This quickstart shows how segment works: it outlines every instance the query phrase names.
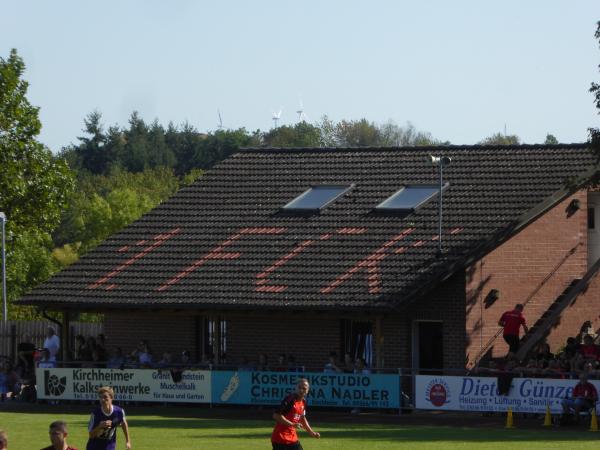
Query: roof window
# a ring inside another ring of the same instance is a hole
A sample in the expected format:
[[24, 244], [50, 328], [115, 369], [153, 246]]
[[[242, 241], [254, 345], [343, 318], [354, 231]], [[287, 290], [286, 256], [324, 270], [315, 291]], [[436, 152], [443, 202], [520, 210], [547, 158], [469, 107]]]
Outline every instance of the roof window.
[[[392, 212], [396, 211], [401, 212], [411, 212], [416, 210], [439, 194], [439, 185], [405, 185], [390, 197], [378, 205], [375, 209], [381, 212]], [[443, 187], [443, 191], [450, 185], [447, 183]]]
[[341, 196], [354, 186], [352, 185], [320, 185], [312, 187], [290, 202], [281, 208], [285, 211], [312, 212], [318, 212]]

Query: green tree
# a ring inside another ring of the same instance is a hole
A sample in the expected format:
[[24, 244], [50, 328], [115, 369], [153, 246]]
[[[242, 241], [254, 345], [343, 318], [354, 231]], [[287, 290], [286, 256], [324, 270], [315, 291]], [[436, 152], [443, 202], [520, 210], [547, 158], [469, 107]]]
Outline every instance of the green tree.
[[[22, 77], [25, 70], [24, 62], [13, 48], [7, 59], [0, 58], [0, 209], [8, 216], [7, 231], [7, 291], [9, 300], [13, 300], [47, 278], [58, 268], [51, 256], [52, 244], [50, 234], [60, 221], [61, 210], [73, 188], [73, 175], [65, 161], [56, 157], [36, 139], [42, 127], [38, 117], [39, 108], [32, 106], [26, 97], [28, 84]], [[28, 312], [22, 308], [11, 311], [12, 318]]]
[[201, 141], [192, 159], [191, 168], [197, 168], [206, 169], [210, 168], [216, 163], [226, 158], [237, 151], [242, 147], [249, 147], [258, 145], [260, 142], [258, 133], [249, 134], [244, 127], [236, 130], [219, 130], [213, 133], [209, 133]]
[[401, 147], [412, 146], [441, 145], [442, 143], [434, 139], [430, 133], [417, 130], [412, 123], [408, 122], [404, 127], [400, 127], [392, 121], [389, 121], [380, 127], [379, 136], [379, 145], [384, 146], [403, 146]]
[[305, 121], [303, 121], [291, 126], [281, 126], [273, 129], [263, 135], [262, 144], [269, 147], [316, 147], [320, 146], [321, 140], [321, 131], [317, 126], [310, 124]]
[[486, 138], [479, 142], [480, 145], [520, 145], [520, 140], [517, 135], [506, 135], [499, 132]]
[[54, 234], [54, 244], [61, 249], [56, 254], [62, 263], [73, 262], [72, 252], [75, 251], [81, 255], [94, 248], [109, 236], [117, 232], [137, 219], [173, 194], [179, 188], [179, 182], [172, 169], [164, 168], [157, 168], [134, 173], [116, 169], [108, 176], [81, 173], [77, 183], [77, 188], [70, 199], [69, 205], [64, 214], [62, 222]]
[[126, 170], [133, 172], [140, 172], [149, 167], [148, 144], [148, 128], [144, 121], [135, 110], [129, 120], [129, 128], [125, 133], [125, 148], [123, 166]]
[[544, 145], [556, 145], [559, 143], [557, 138], [553, 135], [548, 133], [545, 139]]
[[190, 124], [186, 122], [181, 127], [177, 127], [172, 123], [169, 124], [165, 133], [165, 141], [167, 145], [173, 153], [176, 161], [175, 168], [177, 176], [185, 174], [194, 168], [194, 158], [196, 154], [200, 153], [200, 148], [202, 145], [202, 141], [206, 138], [206, 134], [200, 133]]
[[363, 118], [357, 121], [349, 121], [343, 120], [336, 125], [334, 131], [334, 137], [337, 147], [351, 147], [376, 146], [379, 144], [381, 135], [378, 127], [372, 122], [370, 122]]
[[[600, 129], [596, 127], [588, 128], [589, 138], [590, 142], [600, 156]], [[598, 114], [600, 114], [600, 83], [592, 82], [589, 90], [593, 94], [596, 107], [598, 110]], [[600, 22], [599, 20], [595, 33], [595, 37], [600, 44]]]
[[109, 170], [112, 160], [107, 143], [107, 139], [101, 123], [101, 113], [95, 110], [84, 119], [85, 126], [84, 131], [91, 137], [79, 137], [81, 144], [78, 148], [79, 157], [83, 168], [93, 173], [105, 173]]

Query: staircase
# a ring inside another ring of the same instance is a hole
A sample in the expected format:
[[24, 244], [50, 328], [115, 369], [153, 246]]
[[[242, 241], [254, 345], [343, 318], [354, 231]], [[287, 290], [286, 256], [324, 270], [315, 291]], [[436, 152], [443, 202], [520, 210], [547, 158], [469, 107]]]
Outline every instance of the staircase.
[[520, 346], [516, 355], [519, 360], [523, 360], [534, 348], [539, 342], [543, 341], [549, 333], [551, 329], [558, 321], [562, 313], [577, 297], [580, 293], [586, 289], [590, 281], [600, 269], [600, 260], [595, 263], [581, 279], [575, 279], [551, 305], [548, 309], [535, 323], [521, 340]]
[[[564, 255], [554, 268], [545, 277], [521, 303], [525, 306], [533, 299], [546, 284], [550, 280], [551, 280], [558, 271], [576, 251], [580, 244], [578, 243]], [[500, 327], [497, 331], [477, 353], [473, 360], [473, 366], [478, 366], [482, 359], [486, 359], [496, 341], [503, 331]], [[590, 271], [597, 265], [595, 264]]]

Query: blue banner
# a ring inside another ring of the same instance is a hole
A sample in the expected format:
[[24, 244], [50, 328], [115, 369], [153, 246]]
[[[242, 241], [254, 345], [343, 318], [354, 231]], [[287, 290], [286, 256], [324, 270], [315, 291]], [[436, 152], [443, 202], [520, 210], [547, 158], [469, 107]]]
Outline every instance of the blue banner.
[[359, 408], [390, 408], [397, 409], [400, 405], [400, 379], [398, 375], [375, 374], [357, 374], [301, 372], [264, 372], [242, 371], [212, 371], [212, 402], [228, 404], [249, 404], [278, 405], [287, 394], [294, 392], [299, 378], [307, 378], [311, 387], [307, 399], [308, 405], [317, 406]]

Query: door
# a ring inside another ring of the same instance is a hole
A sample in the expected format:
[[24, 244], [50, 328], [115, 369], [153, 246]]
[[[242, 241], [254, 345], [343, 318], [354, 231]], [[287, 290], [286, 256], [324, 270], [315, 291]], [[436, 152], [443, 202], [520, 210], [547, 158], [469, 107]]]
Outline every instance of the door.
[[416, 321], [413, 325], [413, 368], [418, 369], [418, 373], [425, 374], [440, 374], [443, 367], [443, 322], [439, 321]]

